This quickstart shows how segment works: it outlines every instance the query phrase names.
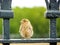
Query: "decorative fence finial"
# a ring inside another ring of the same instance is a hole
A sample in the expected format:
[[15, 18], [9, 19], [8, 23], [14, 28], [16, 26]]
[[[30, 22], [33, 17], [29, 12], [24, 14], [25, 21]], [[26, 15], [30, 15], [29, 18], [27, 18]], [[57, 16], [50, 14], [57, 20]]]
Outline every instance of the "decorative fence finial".
[[50, 0], [50, 2], [47, 0], [45, 0], [48, 11], [51, 7], [52, 6], [55, 4], [56, 4], [55, 7], [59, 9], [60, 0], [56, 1], [58, 0]]

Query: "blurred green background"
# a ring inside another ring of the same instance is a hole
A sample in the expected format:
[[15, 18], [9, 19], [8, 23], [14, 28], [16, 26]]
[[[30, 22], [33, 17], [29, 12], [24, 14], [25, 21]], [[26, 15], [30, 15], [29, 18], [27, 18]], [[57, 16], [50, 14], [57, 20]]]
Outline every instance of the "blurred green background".
[[[19, 31], [20, 23], [21, 19], [25, 18], [29, 19], [33, 27], [34, 31], [33, 39], [34, 38], [38, 38], [45, 37], [49, 37], [49, 19], [46, 19], [45, 15], [44, 17], [44, 14], [46, 10], [46, 8], [44, 7], [35, 7], [31, 8], [23, 7], [25, 8], [16, 7], [12, 9], [14, 13], [14, 18], [12, 19], [10, 19], [10, 30], [11, 38], [20, 38], [21, 37], [19, 33]], [[57, 25], [56, 23], [57, 27], [57, 37], [60, 37], [60, 19], [57, 19]], [[0, 34], [2, 34], [2, 20], [4, 19], [0, 19]]]

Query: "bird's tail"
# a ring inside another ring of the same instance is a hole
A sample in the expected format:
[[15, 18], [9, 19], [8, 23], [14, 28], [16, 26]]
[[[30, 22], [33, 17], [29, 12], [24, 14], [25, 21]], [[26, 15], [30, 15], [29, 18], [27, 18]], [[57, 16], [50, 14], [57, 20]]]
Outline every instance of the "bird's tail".
[[28, 32], [26, 30], [25, 34], [25, 38], [29, 39], [30, 37]]

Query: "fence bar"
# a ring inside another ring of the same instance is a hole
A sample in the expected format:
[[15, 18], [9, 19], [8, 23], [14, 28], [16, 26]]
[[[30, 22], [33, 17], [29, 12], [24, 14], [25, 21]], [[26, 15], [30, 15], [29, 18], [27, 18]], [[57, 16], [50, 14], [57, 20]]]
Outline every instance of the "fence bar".
[[9, 43], [3, 43], [3, 45], [9, 45]]
[[[58, 33], [56, 32], [56, 18], [50, 19], [50, 32], [49, 33], [50, 33], [50, 38], [56, 38], [56, 33]], [[50, 10], [58, 10], [58, 7], [57, 6], [59, 5], [57, 4], [57, 0], [50, 0]], [[57, 42], [50, 42], [50, 45], [57, 45]], [[57, 5], [57, 6], [56, 5]]]
[[[3, 34], [2, 38], [5, 39], [9, 39], [10, 37], [9, 33], [10, 35], [10, 32], [9, 27], [10, 29], [9, 24], [9, 18], [5, 17], [7, 16], [12, 14], [13, 13], [9, 13], [6, 11], [5, 12], [3, 11], [1, 12], [2, 14], [1, 15], [3, 19], [3, 27], [2, 36]], [[11, 10], [11, 1], [13, 0], [3, 0], [1, 7], [1, 10], [7, 10]], [[3, 43], [3, 45], [11, 45], [8, 43]], [[4, 19], [2, 15], [5, 15], [5, 16]], [[4, 14], [2, 13], [3, 12], [4, 12]]]
[[[56, 19], [50, 19], [50, 29], [49, 34], [50, 32], [50, 38], [56, 38]], [[51, 42], [50, 45], [57, 45], [56, 41], [55, 43]]]
[[[9, 27], [10, 29], [9, 24], [9, 19], [3, 19], [3, 25], [2, 36], [3, 39], [9, 39], [10, 37], [9, 35], [10, 33]], [[3, 45], [9, 45], [9, 43], [3, 43]]]
[[60, 18], [60, 11], [56, 10], [49, 10], [45, 12], [46, 14], [46, 18], [50, 19], [51, 18]]
[[[45, 0], [46, 2], [47, 8], [48, 10], [46, 11], [50, 10], [50, 11], [46, 13], [46, 17], [51, 20], [48, 22], [50, 23], [49, 28], [50, 26], [49, 33], [49, 37], [52, 38], [56, 38], [56, 18], [58, 18], [60, 14], [59, 9], [59, 5], [58, 1], [60, 0], [56, 1], [58, 0], [50, 0], [49, 4], [48, 1], [49, 0]], [[50, 45], [57, 45], [57, 42], [50, 42]], [[56, 11], [57, 11], [57, 12], [56, 13]]]
[[0, 39], [0, 43], [47, 43], [56, 42], [60, 42], [60, 38], [55, 38], [57, 39], [53, 38], [34, 38], [30, 39]]
[[3, 19], [3, 28], [2, 32], [3, 30], [2, 35], [3, 33], [2, 38], [5, 39], [9, 39], [11, 37], [9, 36], [10, 32], [9, 27], [10, 29], [9, 24], [9, 19]]

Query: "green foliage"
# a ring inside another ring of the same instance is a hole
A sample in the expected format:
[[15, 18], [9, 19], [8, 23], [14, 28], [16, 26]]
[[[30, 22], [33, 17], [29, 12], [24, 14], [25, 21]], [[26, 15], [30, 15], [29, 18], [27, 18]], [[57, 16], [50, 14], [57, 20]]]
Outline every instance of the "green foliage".
[[[48, 37], [49, 35], [49, 20], [44, 17], [44, 14], [46, 10], [46, 8], [42, 7], [38, 7], [28, 8], [24, 7], [24, 8], [15, 7], [14, 9], [13, 7], [14, 14], [14, 18], [10, 20], [10, 33], [13, 34], [18, 34], [14, 36], [19, 36], [19, 31], [20, 23], [21, 19], [25, 18], [29, 19], [33, 27], [34, 31], [34, 36], [32, 36], [37, 38], [38, 37]], [[57, 33], [59, 34], [57, 34], [60, 38], [60, 20], [59, 22], [60, 19], [57, 19]], [[0, 35], [2, 32], [2, 20], [0, 18]]]
[[2, 23], [3, 25], [1, 18], [0, 20], [0, 34], [2, 34]]
[[34, 36], [32, 37], [48, 37], [49, 28], [48, 21], [44, 16], [44, 12], [47, 10], [43, 7], [38, 7], [28, 8], [24, 8], [26, 7], [22, 8], [17, 7], [13, 9], [14, 13], [14, 17], [15, 18], [11, 19], [10, 23], [11, 31], [9, 31], [13, 34], [14, 33], [15, 34], [19, 34], [19, 28], [21, 19], [26, 18], [30, 20], [34, 30]]
[[56, 28], [57, 31], [57, 37], [60, 37], [60, 18], [57, 19], [57, 25], [56, 23], [57, 29]]

